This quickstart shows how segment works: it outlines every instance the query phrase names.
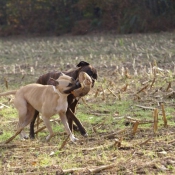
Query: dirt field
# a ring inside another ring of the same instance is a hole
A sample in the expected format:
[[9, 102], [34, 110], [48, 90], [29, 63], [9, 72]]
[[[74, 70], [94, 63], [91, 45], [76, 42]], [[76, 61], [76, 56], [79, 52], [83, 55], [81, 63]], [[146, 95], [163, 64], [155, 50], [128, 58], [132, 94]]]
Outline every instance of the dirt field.
[[[58, 116], [55, 116], [52, 121], [52, 126], [58, 134], [48, 143], [44, 140], [48, 133], [46, 129], [38, 133], [37, 139], [33, 140], [21, 140], [17, 136], [13, 141], [8, 144], [3, 144], [16, 130], [16, 126], [18, 119], [17, 115], [13, 106], [10, 102], [11, 97], [1, 98], [0, 105], [0, 171], [2, 175], [21, 174], [29, 175], [36, 174], [100, 174], [98, 175], [117, 174], [128, 175], [139, 174], [166, 175], [175, 174], [175, 91], [175, 39], [172, 33], [159, 33], [161, 34], [129, 35], [120, 35], [102, 34], [87, 36], [76, 37], [66, 36], [62, 37], [24, 38], [2, 38], [0, 46], [0, 72], [1, 76], [0, 83], [0, 93], [9, 89], [15, 89], [25, 84], [35, 82], [39, 76], [49, 71], [58, 70], [67, 70], [75, 66], [82, 60], [87, 61], [98, 69], [98, 80], [93, 88], [87, 96], [80, 100], [76, 113], [78, 117], [86, 128], [88, 132], [89, 136], [84, 139], [77, 131], [75, 134], [79, 141], [75, 144], [68, 140]], [[43, 123], [38, 126], [41, 128]]]

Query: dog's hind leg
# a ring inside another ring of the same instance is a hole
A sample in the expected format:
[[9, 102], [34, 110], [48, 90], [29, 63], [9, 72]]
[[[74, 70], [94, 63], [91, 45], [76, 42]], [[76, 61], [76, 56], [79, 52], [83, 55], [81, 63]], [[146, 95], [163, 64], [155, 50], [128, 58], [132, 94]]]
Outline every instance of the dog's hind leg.
[[30, 134], [29, 135], [31, 139], [34, 139], [35, 137], [34, 128], [35, 122], [38, 116], [39, 116], [39, 113], [36, 109], [34, 115], [34, 116], [31, 123], [30, 124]]
[[63, 124], [65, 129], [67, 133], [70, 137], [70, 139], [73, 143], [74, 142], [79, 139], [75, 138], [70, 129], [68, 124], [65, 112], [61, 111], [60, 113], [59, 111], [59, 115]]
[[[15, 97], [14, 104], [18, 112], [19, 120], [17, 128], [17, 130], [21, 130], [20, 129], [25, 127], [27, 125], [26, 123], [27, 107], [27, 103], [24, 99], [16, 98]], [[25, 132], [22, 130], [20, 133], [20, 137], [22, 140], [25, 136]]]
[[[24, 128], [26, 126], [30, 123], [34, 114], [35, 109], [29, 104], [25, 102], [26, 103], [24, 103], [21, 105], [16, 105], [17, 111], [18, 109], [19, 118], [18, 129]], [[27, 139], [28, 137], [23, 130], [22, 130], [20, 134], [21, 139]]]
[[43, 115], [42, 118], [49, 132], [49, 134], [46, 138], [46, 139], [49, 143], [50, 140], [54, 135], [52, 128], [50, 124], [50, 117]]

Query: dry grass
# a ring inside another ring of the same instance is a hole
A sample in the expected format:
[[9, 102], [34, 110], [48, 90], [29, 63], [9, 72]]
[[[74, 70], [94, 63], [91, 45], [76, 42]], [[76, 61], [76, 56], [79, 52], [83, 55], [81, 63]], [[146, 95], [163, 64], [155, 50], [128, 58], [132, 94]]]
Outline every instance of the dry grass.
[[[174, 135], [175, 127], [174, 106], [175, 108], [174, 97], [175, 81], [174, 54], [175, 56], [173, 33], [162, 33], [160, 34], [115, 36], [111, 35], [98, 35], [79, 37], [72, 37], [68, 36], [55, 38], [13, 38], [3, 39], [0, 45], [1, 65], [0, 69], [1, 77], [1, 91], [4, 91], [4, 87], [11, 89], [16, 88], [24, 84], [33, 82], [42, 74], [52, 70], [66, 70], [75, 65], [82, 60], [89, 62], [98, 69], [99, 77], [95, 87], [92, 90], [79, 104], [77, 110], [77, 115], [86, 127], [89, 134], [89, 138], [83, 138], [79, 133], [75, 133], [79, 140], [75, 145], [68, 140], [64, 142], [67, 137], [63, 131], [63, 127], [58, 125], [59, 121], [53, 121], [53, 126], [58, 135], [53, 138], [50, 143], [45, 143], [45, 137], [48, 133], [44, 130], [39, 132], [38, 139], [31, 141], [30, 140], [22, 141], [17, 138], [7, 145], [3, 144], [0, 145], [0, 169], [3, 174], [58, 174], [62, 173], [67, 174], [175, 174], [175, 169], [174, 148], [175, 144]], [[16, 129], [17, 115], [9, 102], [9, 98], [1, 98], [1, 103], [0, 115], [1, 119], [0, 128], [0, 138], [1, 142], [5, 141], [8, 137], [12, 135]]]

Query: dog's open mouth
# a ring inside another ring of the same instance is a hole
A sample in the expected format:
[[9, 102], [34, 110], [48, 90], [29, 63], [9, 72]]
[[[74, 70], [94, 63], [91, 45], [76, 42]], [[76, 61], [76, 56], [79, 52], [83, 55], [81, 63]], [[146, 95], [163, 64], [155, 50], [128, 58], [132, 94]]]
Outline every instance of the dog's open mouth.
[[81, 85], [79, 81], [77, 80], [74, 86], [73, 86], [69, 89], [64, 91], [65, 94], [67, 94], [71, 93], [75, 90], [81, 88]]
[[88, 93], [90, 90], [92, 86], [94, 79], [88, 75], [88, 74], [84, 72], [80, 72], [79, 76], [75, 83], [74, 87], [72, 87], [68, 90], [64, 91], [66, 93], [70, 93], [74, 95], [76, 97], [81, 97], [87, 94], [88, 94]]

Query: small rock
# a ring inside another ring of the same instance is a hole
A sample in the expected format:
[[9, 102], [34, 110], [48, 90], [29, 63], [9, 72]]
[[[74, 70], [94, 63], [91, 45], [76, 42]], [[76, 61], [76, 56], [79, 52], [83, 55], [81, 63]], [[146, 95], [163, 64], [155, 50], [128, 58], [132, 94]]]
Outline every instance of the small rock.
[[53, 150], [50, 154], [50, 156], [53, 156], [55, 153]]
[[157, 155], [160, 157], [167, 155], [167, 152], [165, 151], [160, 151], [162, 152], [158, 152]]
[[163, 165], [159, 166], [156, 167], [162, 171], [166, 171], [168, 169]]

